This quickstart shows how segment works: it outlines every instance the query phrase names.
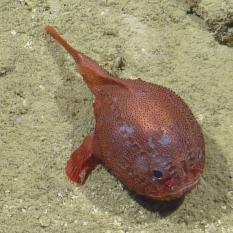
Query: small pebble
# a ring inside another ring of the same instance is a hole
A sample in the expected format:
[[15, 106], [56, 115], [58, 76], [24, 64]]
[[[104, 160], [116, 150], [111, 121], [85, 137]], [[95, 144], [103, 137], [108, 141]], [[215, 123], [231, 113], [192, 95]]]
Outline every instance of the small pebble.
[[104, 35], [113, 36], [117, 36], [118, 34], [118, 30], [114, 28], [105, 28], [104, 33]]
[[49, 226], [51, 222], [49, 218], [48, 217], [48, 216], [43, 215], [39, 218], [39, 222], [42, 227], [48, 227]]
[[198, 120], [201, 122], [202, 122], [204, 118], [203, 114], [199, 114], [198, 116]]
[[45, 88], [43, 85], [39, 85], [39, 88], [43, 91]]
[[28, 41], [25, 45], [25, 47], [31, 49], [32, 47], [32, 41]]
[[233, 200], [233, 191], [229, 191], [227, 194], [227, 197], [231, 200]]
[[19, 124], [22, 122], [22, 117], [21, 116], [17, 116], [16, 119], [16, 123]]
[[63, 198], [62, 192], [61, 194], [60, 191], [57, 195], [58, 197]]
[[224, 210], [226, 210], [227, 207], [224, 205], [220, 207]]
[[28, 106], [27, 102], [28, 101], [24, 99], [22, 103], [24, 107], [27, 107]]
[[121, 70], [125, 67], [125, 61], [123, 57], [117, 57], [114, 61], [114, 67], [118, 69], [122, 69]]
[[11, 33], [14, 37], [17, 33], [15, 30], [12, 30]]

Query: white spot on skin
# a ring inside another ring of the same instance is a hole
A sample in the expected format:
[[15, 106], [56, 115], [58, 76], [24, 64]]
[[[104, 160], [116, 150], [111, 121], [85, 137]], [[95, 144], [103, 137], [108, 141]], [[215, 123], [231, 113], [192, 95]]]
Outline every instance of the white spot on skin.
[[132, 134], [134, 132], [134, 128], [133, 127], [126, 124], [123, 125], [119, 127], [119, 132], [125, 134]]
[[117, 102], [117, 97], [113, 97], [113, 101], [114, 103]]
[[159, 143], [165, 146], [171, 143], [171, 140], [168, 135], [165, 134], [164, 133], [159, 141]]
[[155, 145], [153, 141], [153, 137], [151, 135], [148, 139], [148, 143], [151, 149], [155, 149]]

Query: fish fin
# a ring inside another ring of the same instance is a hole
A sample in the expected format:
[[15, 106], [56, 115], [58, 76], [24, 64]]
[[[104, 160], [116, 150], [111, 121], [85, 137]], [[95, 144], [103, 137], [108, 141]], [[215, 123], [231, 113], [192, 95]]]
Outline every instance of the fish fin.
[[70, 180], [77, 183], [78, 184], [83, 184], [89, 172], [94, 168], [97, 163], [94, 157], [93, 156], [92, 145], [93, 137], [94, 136], [90, 135], [85, 137], [83, 142], [71, 155], [69, 159], [66, 164], [65, 171]]
[[77, 69], [81, 75], [82, 75], [84, 80], [93, 93], [95, 94], [101, 91], [103, 86], [104, 87], [107, 85], [114, 85], [117, 87], [128, 89], [127, 85], [124, 82], [124, 81], [110, 75], [108, 71], [107, 71], [103, 68], [96, 62], [92, 59], [84, 54], [80, 53], [81, 59], [80, 63], [76, 62], [77, 66]]
[[60, 34], [51, 26], [47, 26], [45, 29], [47, 33], [48, 33], [62, 45], [71, 56], [72, 56], [75, 61], [77, 65], [78, 70], [83, 77], [84, 80], [93, 93], [96, 94], [96, 92], [100, 91], [102, 86], [108, 84], [114, 85], [128, 89], [129, 88], [125, 85], [123, 81], [117, 78], [112, 76], [103, 68], [99, 65], [94, 60], [82, 53], [78, 51], [68, 44]]

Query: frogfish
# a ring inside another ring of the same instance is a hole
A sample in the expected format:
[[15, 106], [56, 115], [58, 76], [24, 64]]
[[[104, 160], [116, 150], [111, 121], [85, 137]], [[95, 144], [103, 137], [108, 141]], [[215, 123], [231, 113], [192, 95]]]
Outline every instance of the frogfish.
[[81, 144], [71, 155], [65, 167], [65, 171], [70, 180], [78, 184], [83, 184], [87, 176], [98, 161], [108, 168], [114, 176], [118, 179], [130, 190], [140, 195], [157, 200], [171, 200], [183, 197], [187, 193], [191, 191], [197, 184], [203, 171], [205, 162], [205, 155], [204, 140], [200, 125], [183, 99], [168, 88], [155, 84], [146, 82], [140, 79], [121, 79], [112, 75], [91, 58], [70, 46], [56, 30], [53, 26], [48, 26], [44, 29], [49, 34], [63, 46], [68, 53], [72, 56], [83, 79], [93, 94], [95, 98], [93, 105], [95, 120], [95, 127], [92, 133], [86, 136]]

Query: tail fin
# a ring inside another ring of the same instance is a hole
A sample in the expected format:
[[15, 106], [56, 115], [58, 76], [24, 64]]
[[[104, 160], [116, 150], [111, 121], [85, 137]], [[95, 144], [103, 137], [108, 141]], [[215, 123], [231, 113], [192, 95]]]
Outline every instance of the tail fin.
[[126, 88], [128, 89], [126, 85], [119, 79], [113, 77], [104, 69], [99, 65], [92, 59], [70, 46], [55, 29], [51, 26], [46, 26], [45, 29], [47, 33], [48, 33], [64, 47], [68, 53], [72, 56], [76, 63], [79, 71], [85, 81], [94, 94], [99, 90], [101, 89], [101, 86], [108, 84], [117, 85], [121, 87]]

